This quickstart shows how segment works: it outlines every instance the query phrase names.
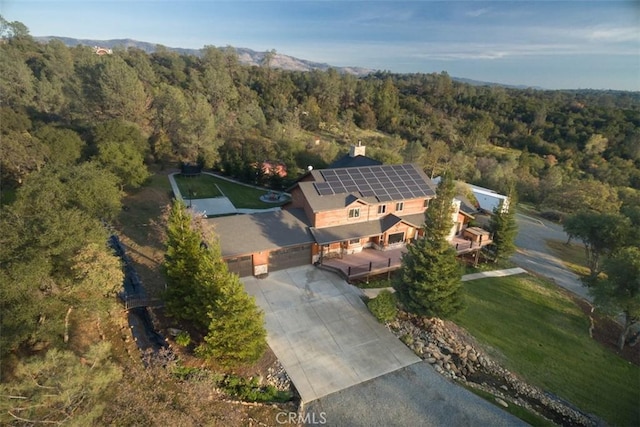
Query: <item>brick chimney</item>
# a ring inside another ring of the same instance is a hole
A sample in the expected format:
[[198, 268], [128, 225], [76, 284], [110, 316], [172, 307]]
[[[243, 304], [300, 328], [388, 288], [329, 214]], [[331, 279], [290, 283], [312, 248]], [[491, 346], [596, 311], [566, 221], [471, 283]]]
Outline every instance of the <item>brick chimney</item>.
[[365, 156], [365, 151], [366, 147], [362, 145], [361, 146], [361, 141], [358, 141], [358, 145], [351, 145], [350, 147], [349, 156], [352, 157], [361, 156]]

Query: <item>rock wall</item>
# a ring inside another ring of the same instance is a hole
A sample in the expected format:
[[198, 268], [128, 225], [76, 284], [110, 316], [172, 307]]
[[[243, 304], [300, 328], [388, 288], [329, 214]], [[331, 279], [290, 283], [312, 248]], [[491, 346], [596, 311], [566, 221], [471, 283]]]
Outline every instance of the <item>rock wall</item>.
[[390, 330], [420, 357], [432, 365], [437, 372], [446, 377], [460, 382], [470, 387], [480, 389], [495, 396], [496, 403], [507, 408], [509, 403], [524, 407], [563, 426], [591, 426], [604, 425], [602, 421], [591, 415], [585, 414], [570, 404], [525, 382], [490, 358], [473, 340], [468, 334], [456, 325], [437, 318], [422, 317], [400, 312], [397, 319], [387, 324]]

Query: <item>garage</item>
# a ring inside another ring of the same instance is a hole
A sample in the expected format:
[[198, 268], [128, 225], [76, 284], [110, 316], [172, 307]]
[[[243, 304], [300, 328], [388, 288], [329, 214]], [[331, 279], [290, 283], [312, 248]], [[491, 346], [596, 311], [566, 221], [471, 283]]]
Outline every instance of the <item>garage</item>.
[[404, 232], [400, 232], [398, 233], [390, 234], [388, 238], [388, 244], [390, 245], [394, 244], [401, 243], [404, 241]]
[[241, 277], [251, 276], [253, 273], [252, 258], [249, 254], [248, 256], [244, 256], [226, 259], [227, 264], [230, 272], [236, 273]]
[[269, 271], [273, 271], [285, 269], [299, 266], [311, 264], [311, 244], [306, 244], [304, 245], [293, 246], [269, 252]]

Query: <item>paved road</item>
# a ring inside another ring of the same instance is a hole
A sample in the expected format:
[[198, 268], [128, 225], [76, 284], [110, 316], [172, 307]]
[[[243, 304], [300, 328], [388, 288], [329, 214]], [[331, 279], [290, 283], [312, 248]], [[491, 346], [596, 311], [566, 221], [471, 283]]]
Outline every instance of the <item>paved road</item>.
[[546, 243], [548, 239], [563, 241], [567, 241], [567, 236], [560, 225], [521, 214], [517, 214], [517, 222], [520, 229], [515, 241], [519, 251], [510, 258], [514, 263], [525, 269], [553, 280], [558, 285], [590, 301], [592, 300], [585, 286], [583, 286], [577, 275], [568, 270], [559, 259], [552, 254]]
[[427, 362], [419, 362], [394, 372], [330, 395], [310, 403], [306, 408], [306, 420], [326, 420], [326, 426], [372, 427], [413, 426], [526, 426], [524, 422], [482, 399], [462, 387], [450, 382], [437, 373]]

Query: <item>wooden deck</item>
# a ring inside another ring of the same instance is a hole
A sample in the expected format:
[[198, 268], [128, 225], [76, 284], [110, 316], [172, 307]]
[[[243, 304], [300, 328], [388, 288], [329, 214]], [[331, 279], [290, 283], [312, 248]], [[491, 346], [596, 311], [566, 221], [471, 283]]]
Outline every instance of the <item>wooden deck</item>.
[[[402, 255], [407, 251], [405, 246], [386, 250], [364, 249], [358, 253], [331, 258], [325, 258], [320, 265], [329, 269], [340, 273], [345, 279], [349, 280], [358, 279], [394, 271], [400, 268]], [[479, 243], [470, 241], [456, 236], [450, 241], [451, 245], [455, 248], [458, 255], [466, 254], [478, 251], [493, 242], [490, 240], [484, 240], [481, 245]]]

